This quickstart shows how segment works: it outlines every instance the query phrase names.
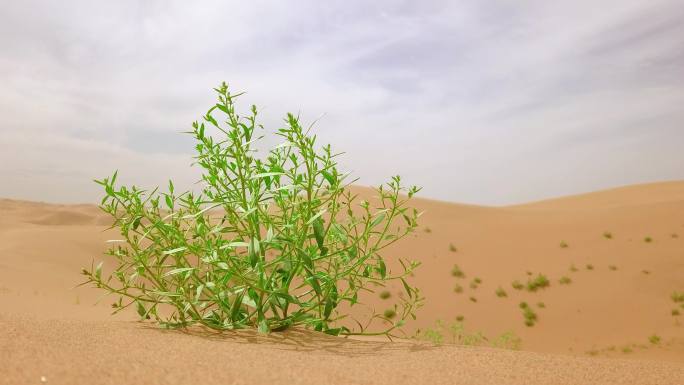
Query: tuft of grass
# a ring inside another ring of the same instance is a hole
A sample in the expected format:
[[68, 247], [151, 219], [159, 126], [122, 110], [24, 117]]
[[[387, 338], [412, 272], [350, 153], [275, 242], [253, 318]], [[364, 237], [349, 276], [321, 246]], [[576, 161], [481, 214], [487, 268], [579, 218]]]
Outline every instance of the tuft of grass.
[[595, 267], [591, 264], [587, 264], [586, 267], [587, 270], [593, 270], [594, 268]]
[[650, 336], [649, 337], [648, 339], [650, 343], [656, 345], [660, 343], [661, 341], [661, 337], [655, 334], [654, 334]]
[[523, 312], [524, 321], [525, 325], [529, 327], [534, 326], [538, 319], [537, 315], [531, 307], [525, 302], [521, 302], [519, 305]]
[[449, 251], [452, 252], [457, 252], [458, 250], [453, 244], [449, 244]]
[[559, 245], [562, 248], [568, 248], [569, 246], [567, 242], [563, 241], [561, 241]]
[[567, 277], [568, 276], [564, 276], [559, 279], [559, 283], [562, 285], [567, 285], [572, 283], [572, 282], [571, 278]]
[[463, 316], [458, 316], [455, 321], [448, 323], [440, 320], [436, 321], [434, 326], [423, 331], [419, 331], [415, 334], [414, 338], [421, 340], [428, 341], [438, 345], [445, 343], [449, 343], [470, 346], [488, 346], [505, 349], [519, 350], [523, 341], [517, 335], [509, 331], [495, 337], [489, 338], [480, 332], [471, 332], [466, 329], [463, 323]]
[[465, 276], [464, 272], [460, 269], [458, 265], [455, 264], [452, 268], [451, 270], [451, 274], [453, 277], [460, 278], [464, 278]]
[[610, 265], [608, 266], [611, 271], [615, 271], [617, 270], [617, 266], [613, 265]]
[[684, 302], [684, 292], [682, 292], [675, 291], [671, 294], [671, 298], [674, 303]]
[[525, 287], [522, 283], [517, 280], [516, 280], [512, 282], [511, 286], [516, 290], [521, 290]]
[[680, 313], [679, 309], [676, 308], [672, 310], [671, 313], [672, 316], [679, 316], [680, 314]]
[[[387, 310], [383, 315], [397, 320], [372, 333], [390, 335], [414, 315], [422, 300], [419, 290], [405, 281], [418, 266], [417, 262], [398, 260], [403, 269], [392, 275], [380, 251], [418, 229], [419, 212], [406, 205], [420, 189], [414, 186], [405, 188], [398, 175], [376, 189], [378, 205], [358, 199], [347, 186], [347, 177], [337, 166], [337, 155], [329, 145], [321, 146], [297, 116], [287, 113], [283, 127], [269, 134], [259, 124], [255, 105], [244, 114], [238, 114], [237, 97], [224, 82], [216, 90], [217, 100], [199, 122], [194, 122], [189, 133], [195, 141], [195, 165], [201, 167], [203, 187], [199, 191], [176, 192], [172, 180], [166, 189], [143, 189], [116, 184], [117, 173], [96, 182], [105, 192], [99, 208], [110, 215], [122, 239], [105, 253], [116, 263], [111, 274], [105, 274], [102, 263], [81, 270], [87, 282], [116, 297], [115, 313], [130, 307], [136, 310], [142, 319], [153, 319], [162, 326], [175, 328], [199, 325], [217, 330], [251, 328], [266, 333], [298, 326], [334, 335], [370, 334], [366, 327], [351, 329], [337, 323], [364, 292], [371, 286], [401, 281], [406, 293], [398, 298], [391, 317]], [[277, 142], [284, 144], [256, 153], [266, 143]], [[380, 316], [373, 311], [371, 319]]]
[[653, 239], [649, 236], [648, 236], [644, 238], [644, 242], [649, 243], [653, 242]]
[[384, 300], [389, 299], [391, 297], [391, 293], [390, 292], [385, 290], [386, 291], [382, 291], [379, 295], [380, 298]]
[[469, 285], [471, 289], [477, 289], [479, 285], [483, 281], [479, 278], [475, 278]]
[[633, 351], [631, 347], [629, 346], [626, 346], [622, 347], [621, 351], [626, 354], [632, 353]]
[[501, 298], [506, 297], [507, 297], [507, 293], [500, 285], [496, 290], [495, 292], [496, 296]]
[[578, 268], [573, 264], [571, 265], [569, 270], [572, 272], [577, 272], [578, 270]]
[[613, 234], [610, 232], [607, 231], [603, 233], [603, 237], [607, 239], [611, 239], [613, 238]]
[[482, 279], [477, 277], [474, 280], [475, 283], [480, 284], [482, 283]]
[[469, 300], [474, 303], [477, 303], [477, 298], [472, 296], [468, 298], [470, 299]]
[[383, 316], [388, 319], [392, 319], [396, 317], [397, 314], [395, 310], [393, 309], [387, 309], [383, 312]]
[[544, 302], [538, 302], [537, 305], [537, 307], [541, 308], [545, 308], [546, 306]]
[[457, 321], [462, 322], [464, 320], [464, 316], [462, 315], [458, 315], [456, 318]]
[[457, 284], [456, 283], [453, 289], [454, 292], [459, 294], [463, 292], [463, 287], [461, 285]]
[[550, 281], [549, 280], [546, 276], [542, 274], [538, 274], [534, 279], [530, 280], [528, 280], [526, 287], [528, 291], [535, 292], [540, 289], [548, 287], [550, 285]]

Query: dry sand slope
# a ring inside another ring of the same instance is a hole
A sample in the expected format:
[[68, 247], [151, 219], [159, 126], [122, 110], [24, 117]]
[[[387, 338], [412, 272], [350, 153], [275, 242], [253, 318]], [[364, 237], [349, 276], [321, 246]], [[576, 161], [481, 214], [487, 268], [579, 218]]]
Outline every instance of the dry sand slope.
[[[450, 321], [463, 315], [465, 328], [491, 337], [509, 330], [522, 339], [522, 352], [481, 347], [434, 346], [409, 342], [354, 341], [295, 331], [263, 338], [249, 333], [164, 332], [134, 321], [132, 313], [109, 317], [108, 301], [92, 306], [101, 293], [89, 288], [72, 289], [80, 281], [79, 268], [100, 257], [106, 240], [116, 235], [104, 232], [107, 220], [94, 205], [53, 205], [0, 199], [0, 340], [0, 384], [40, 383], [41, 375], [50, 383], [288, 383], [546, 383], [595, 383], [684, 384], [684, 309], [669, 298], [673, 290], [684, 292], [684, 181], [634, 186], [511, 207], [481, 207], [416, 199], [415, 205], [426, 212], [421, 221], [421, 230], [385, 255], [410, 257], [424, 262], [412, 281], [422, 289], [427, 301], [407, 333], [433, 326], [436, 320]], [[534, 292], [511, 288], [514, 279], [526, 285], [530, 273], [547, 275], [551, 286]], [[535, 325], [527, 328], [518, 304], [525, 300], [539, 316]], [[381, 311], [391, 303], [375, 295], [366, 300]], [[453, 277], [450, 272], [456, 263], [465, 274], [464, 278]], [[507, 292], [507, 297], [499, 297], [494, 293], [499, 286]], [[560, 277], [570, 277], [571, 284], [560, 285]], [[648, 341], [653, 334], [661, 338], [657, 345]], [[462, 286], [462, 293], [453, 292], [456, 285]], [[482, 282], [470, 287], [476, 277]], [[682, 316], [671, 315], [676, 308]]]

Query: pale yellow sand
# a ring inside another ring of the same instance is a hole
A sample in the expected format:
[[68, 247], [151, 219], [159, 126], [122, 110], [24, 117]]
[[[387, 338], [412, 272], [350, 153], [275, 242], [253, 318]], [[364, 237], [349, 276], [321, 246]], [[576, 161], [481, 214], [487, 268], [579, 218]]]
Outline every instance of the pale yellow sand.
[[[684, 291], [684, 181], [629, 187], [510, 207], [479, 207], [417, 199], [416, 206], [425, 211], [419, 232], [385, 254], [389, 256], [413, 257], [424, 263], [412, 281], [422, 289], [427, 301], [407, 333], [432, 325], [436, 319], [449, 320], [463, 314], [466, 328], [491, 336], [510, 330], [522, 338], [522, 352], [455, 346], [434, 347], [404, 342], [354, 341], [324, 337], [299, 331], [258, 338], [248, 333], [213, 335], [162, 332], [150, 325], [136, 323], [133, 313], [109, 317], [109, 298], [94, 306], [101, 293], [91, 288], [71, 289], [81, 281], [80, 268], [102, 258], [105, 240], [118, 237], [104, 231], [109, 220], [92, 205], [63, 206], [0, 199], [0, 342], [0, 383], [39, 383], [42, 375], [51, 383], [414, 383], [684, 383], [684, 316], [671, 316], [671, 310], [678, 307], [669, 297], [674, 290]], [[527, 281], [527, 271], [546, 274], [552, 286], [535, 293], [513, 290], [510, 285], [513, 280]], [[518, 302], [525, 301], [534, 306], [540, 320], [534, 327], [525, 327]], [[456, 262], [467, 275], [459, 281], [448, 273]], [[366, 302], [382, 311], [389, 304], [373, 295]], [[508, 292], [508, 298], [499, 298], [493, 293], [499, 285]], [[483, 281], [476, 290], [468, 287], [475, 276]], [[647, 338], [655, 333], [663, 339], [653, 346]], [[560, 276], [571, 277], [572, 285], [559, 285]], [[460, 295], [452, 291], [457, 282], [465, 289]], [[605, 231], [612, 232], [613, 240], [602, 237]], [[545, 302], [545, 309], [536, 308], [536, 302]], [[459, 250], [449, 251], [450, 242]], [[580, 271], [568, 270], [573, 263]], [[570, 246], [561, 249], [561, 240]], [[643, 242], [648, 235], [654, 242]]]

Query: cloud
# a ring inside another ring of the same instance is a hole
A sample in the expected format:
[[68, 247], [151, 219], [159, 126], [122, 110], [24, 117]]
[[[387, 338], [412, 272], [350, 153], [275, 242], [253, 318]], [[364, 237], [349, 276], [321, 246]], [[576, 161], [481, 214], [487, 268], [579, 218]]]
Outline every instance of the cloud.
[[276, 129], [286, 111], [299, 112], [307, 122], [323, 116], [317, 126], [320, 139], [348, 153], [341, 163], [361, 177], [361, 183], [376, 184], [399, 172], [406, 181], [423, 185], [425, 197], [486, 204], [505, 204], [631, 183], [684, 178], [684, 153], [674, 144], [683, 142], [684, 62], [684, 9], [678, 1], [653, 1], [620, 1], [592, 2], [427, 1], [237, 2], [212, 1], [194, 4], [178, 1], [117, 2], [15, 2], [7, 5], [0, 16], [0, 146], [1, 196], [60, 201], [95, 201], [100, 193], [89, 181], [121, 168], [123, 177], [142, 185], [162, 183], [172, 175], [188, 188], [198, 175], [190, 167], [192, 144], [181, 134], [212, 102], [211, 87], [226, 79], [237, 89], [249, 91], [243, 102], [263, 106], [263, 124]]

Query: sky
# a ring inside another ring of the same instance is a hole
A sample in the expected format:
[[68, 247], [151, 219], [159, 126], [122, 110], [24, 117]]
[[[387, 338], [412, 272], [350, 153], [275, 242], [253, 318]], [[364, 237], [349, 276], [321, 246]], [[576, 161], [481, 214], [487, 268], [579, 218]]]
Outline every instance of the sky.
[[239, 101], [246, 112], [251, 103], [259, 106], [266, 131], [281, 128], [286, 112], [298, 113], [305, 125], [314, 121], [318, 140], [346, 153], [340, 160], [341, 168], [360, 178], [359, 184], [376, 185], [399, 173], [407, 184], [423, 185], [422, 197], [473, 204], [506, 205], [636, 183], [684, 179], [684, 22], [684, 3], [678, 0], [462, 1], [50, 1], [21, 0], [0, 5], [0, 197], [70, 203], [98, 202], [103, 192], [92, 181], [118, 171], [121, 182], [150, 188], [173, 178], [177, 186], [191, 188], [201, 174], [192, 163], [193, 143], [185, 132], [214, 102], [213, 88], [225, 79], [234, 91], [246, 91]]

